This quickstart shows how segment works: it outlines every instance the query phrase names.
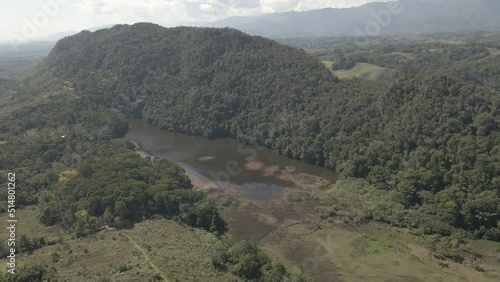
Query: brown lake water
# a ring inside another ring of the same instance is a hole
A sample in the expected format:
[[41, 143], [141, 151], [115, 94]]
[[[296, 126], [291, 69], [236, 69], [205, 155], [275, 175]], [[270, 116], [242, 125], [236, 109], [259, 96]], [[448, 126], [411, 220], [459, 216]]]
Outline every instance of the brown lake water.
[[172, 161], [183, 167], [189, 173], [202, 181], [215, 182], [219, 188], [224, 189], [237, 186], [241, 191], [241, 197], [255, 201], [268, 201], [282, 197], [284, 187], [294, 188], [294, 182], [277, 177], [275, 172], [286, 171], [296, 174], [306, 174], [323, 178], [330, 183], [335, 181], [336, 175], [333, 171], [313, 165], [307, 164], [297, 160], [290, 159], [266, 148], [243, 145], [233, 139], [225, 139], [209, 140], [204, 138], [168, 132], [137, 119], [128, 119], [130, 129], [126, 135], [127, 139], [134, 141], [138, 144], [141, 150], [152, 156]]

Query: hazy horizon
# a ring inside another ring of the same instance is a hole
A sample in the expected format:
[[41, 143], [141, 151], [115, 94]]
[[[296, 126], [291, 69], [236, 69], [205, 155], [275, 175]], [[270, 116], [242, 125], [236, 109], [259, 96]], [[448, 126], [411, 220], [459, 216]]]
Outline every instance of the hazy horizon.
[[326, 8], [342, 8], [358, 6], [371, 2], [387, 2], [388, 0], [242, 0], [210, 0], [206, 1], [198, 0], [127, 0], [123, 1], [113, 0], [39, 0], [34, 6], [32, 0], [21, 0], [14, 2], [2, 2], [0, 12], [0, 42], [11, 41], [21, 41], [40, 38], [63, 32], [76, 31], [97, 27], [118, 24], [131, 24], [139, 22], [151, 22], [168, 27], [182, 25], [186, 25], [219, 20], [236, 16], [253, 16], [277, 12], [302, 11]]

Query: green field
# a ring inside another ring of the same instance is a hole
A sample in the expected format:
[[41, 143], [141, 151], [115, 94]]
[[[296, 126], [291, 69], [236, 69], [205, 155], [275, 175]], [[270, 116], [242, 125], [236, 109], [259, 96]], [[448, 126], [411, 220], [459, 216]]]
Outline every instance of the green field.
[[[221, 242], [211, 234], [204, 231], [183, 226], [173, 221], [165, 220], [150, 220], [137, 224], [131, 230], [103, 230], [92, 236], [76, 239], [70, 237], [55, 227], [46, 227], [39, 223], [36, 209], [30, 208], [18, 211], [18, 227], [16, 234], [18, 239], [24, 234], [29, 234], [29, 238], [36, 238], [43, 237], [52, 244], [36, 250], [31, 254], [23, 254], [18, 257], [16, 263], [22, 272], [23, 266], [36, 263], [55, 267], [58, 281], [195, 281], [239, 281], [238, 277], [215, 270], [211, 263], [211, 257], [214, 247]], [[0, 234], [3, 242], [7, 237], [7, 230], [3, 227]], [[0, 259], [1, 264], [6, 265], [7, 259]], [[6, 215], [2, 214], [1, 218], [5, 221]], [[2, 273], [7, 272], [4, 266]]]
[[500, 53], [500, 49], [498, 48], [488, 48], [489, 51], [491, 55], [499, 55]]
[[339, 70], [334, 72], [335, 76], [341, 79], [347, 79], [358, 78], [370, 80], [375, 80], [379, 79], [383, 76], [391, 73], [393, 70], [370, 64], [364, 63], [357, 63], [356, 66], [349, 70]]
[[333, 61], [322, 61], [322, 62], [325, 66], [326, 68], [330, 70], [333, 64]]

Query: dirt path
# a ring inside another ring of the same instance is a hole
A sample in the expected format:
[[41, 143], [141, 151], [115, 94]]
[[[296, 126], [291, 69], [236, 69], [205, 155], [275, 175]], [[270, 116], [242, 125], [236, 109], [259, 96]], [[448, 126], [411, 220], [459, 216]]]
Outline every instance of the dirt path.
[[129, 241], [133, 244], [135, 248], [141, 252], [146, 260], [147, 263], [161, 276], [163, 280], [167, 282], [170, 281], [164, 273], [153, 263], [146, 250], [141, 247], [132, 237], [125, 233], [121, 233], [124, 234], [126, 236]]

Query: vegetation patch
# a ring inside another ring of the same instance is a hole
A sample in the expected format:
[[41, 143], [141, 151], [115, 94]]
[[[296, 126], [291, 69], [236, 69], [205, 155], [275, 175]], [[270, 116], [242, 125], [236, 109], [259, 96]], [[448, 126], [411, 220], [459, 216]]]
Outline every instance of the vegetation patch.
[[409, 253], [409, 248], [402, 243], [398, 242], [397, 236], [392, 232], [384, 230], [384, 231], [373, 232], [361, 235], [363, 236], [352, 242], [354, 249], [352, 253], [353, 256], [361, 256], [373, 254], [380, 254], [394, 252], [405, 253]]
[[333, 61], [322, 61], [322, 62], [325, 66], [327, 69], [332, 69], [332, 67], [334, 63]]
[[392, 70], [379, 66], [366, 63], [357, 63], [352, 69], [346, 70], [340, 70], [334, 71], [335, 76], [341, 79], [349, 79], [358, 78], [370, 80], [375, 80], [379, 79], [383, 76], [389, 74]]
[[218, 270], [213, 267], [211, 261], [212, 254], [222, 246], [222, 242], [212, 234], [199, 230], [192, 229], [182, 226], [177, 223], [166, 220], [150, 220], [138, 224], [131, 230], [123, 231], [145, 254], [170, 280], [175, 281], [227, 281], [235, 280], [236, 277]]
[[492, 56], [495, 56], [500, 54], [500, 48], [488, 48], [489, 51]]
[[[5, 269], [0, 276], [0, 281], [73, 281], [77, 282], [84, 281], [155, 281], [156, 273], [135, 250], [133, 245], [117, 231], [101, 231], [91, 236], [78, 239], [73, 239], [67, 236], [27, 252], [23, 251], [23, 244], [19, 245], [21, 252], [17, 258], [17, 269], [18, 275], [14, 276], [5, 273]], [[20, 230], [17, 237], [28, 236], [33, 243], [33, 238], [50, 238], [49, 234], [58, 233], [58, 227], [44, 227], [36, 223], [38, 221], [37, 214], [23, 208], [18, 214]], [[1, 263], [5, 265], [6, 260], [2, 253]], [[38, 225], [42, 231], [34, 230]], [[47, 243], [51, 241], [46, 239]]]

